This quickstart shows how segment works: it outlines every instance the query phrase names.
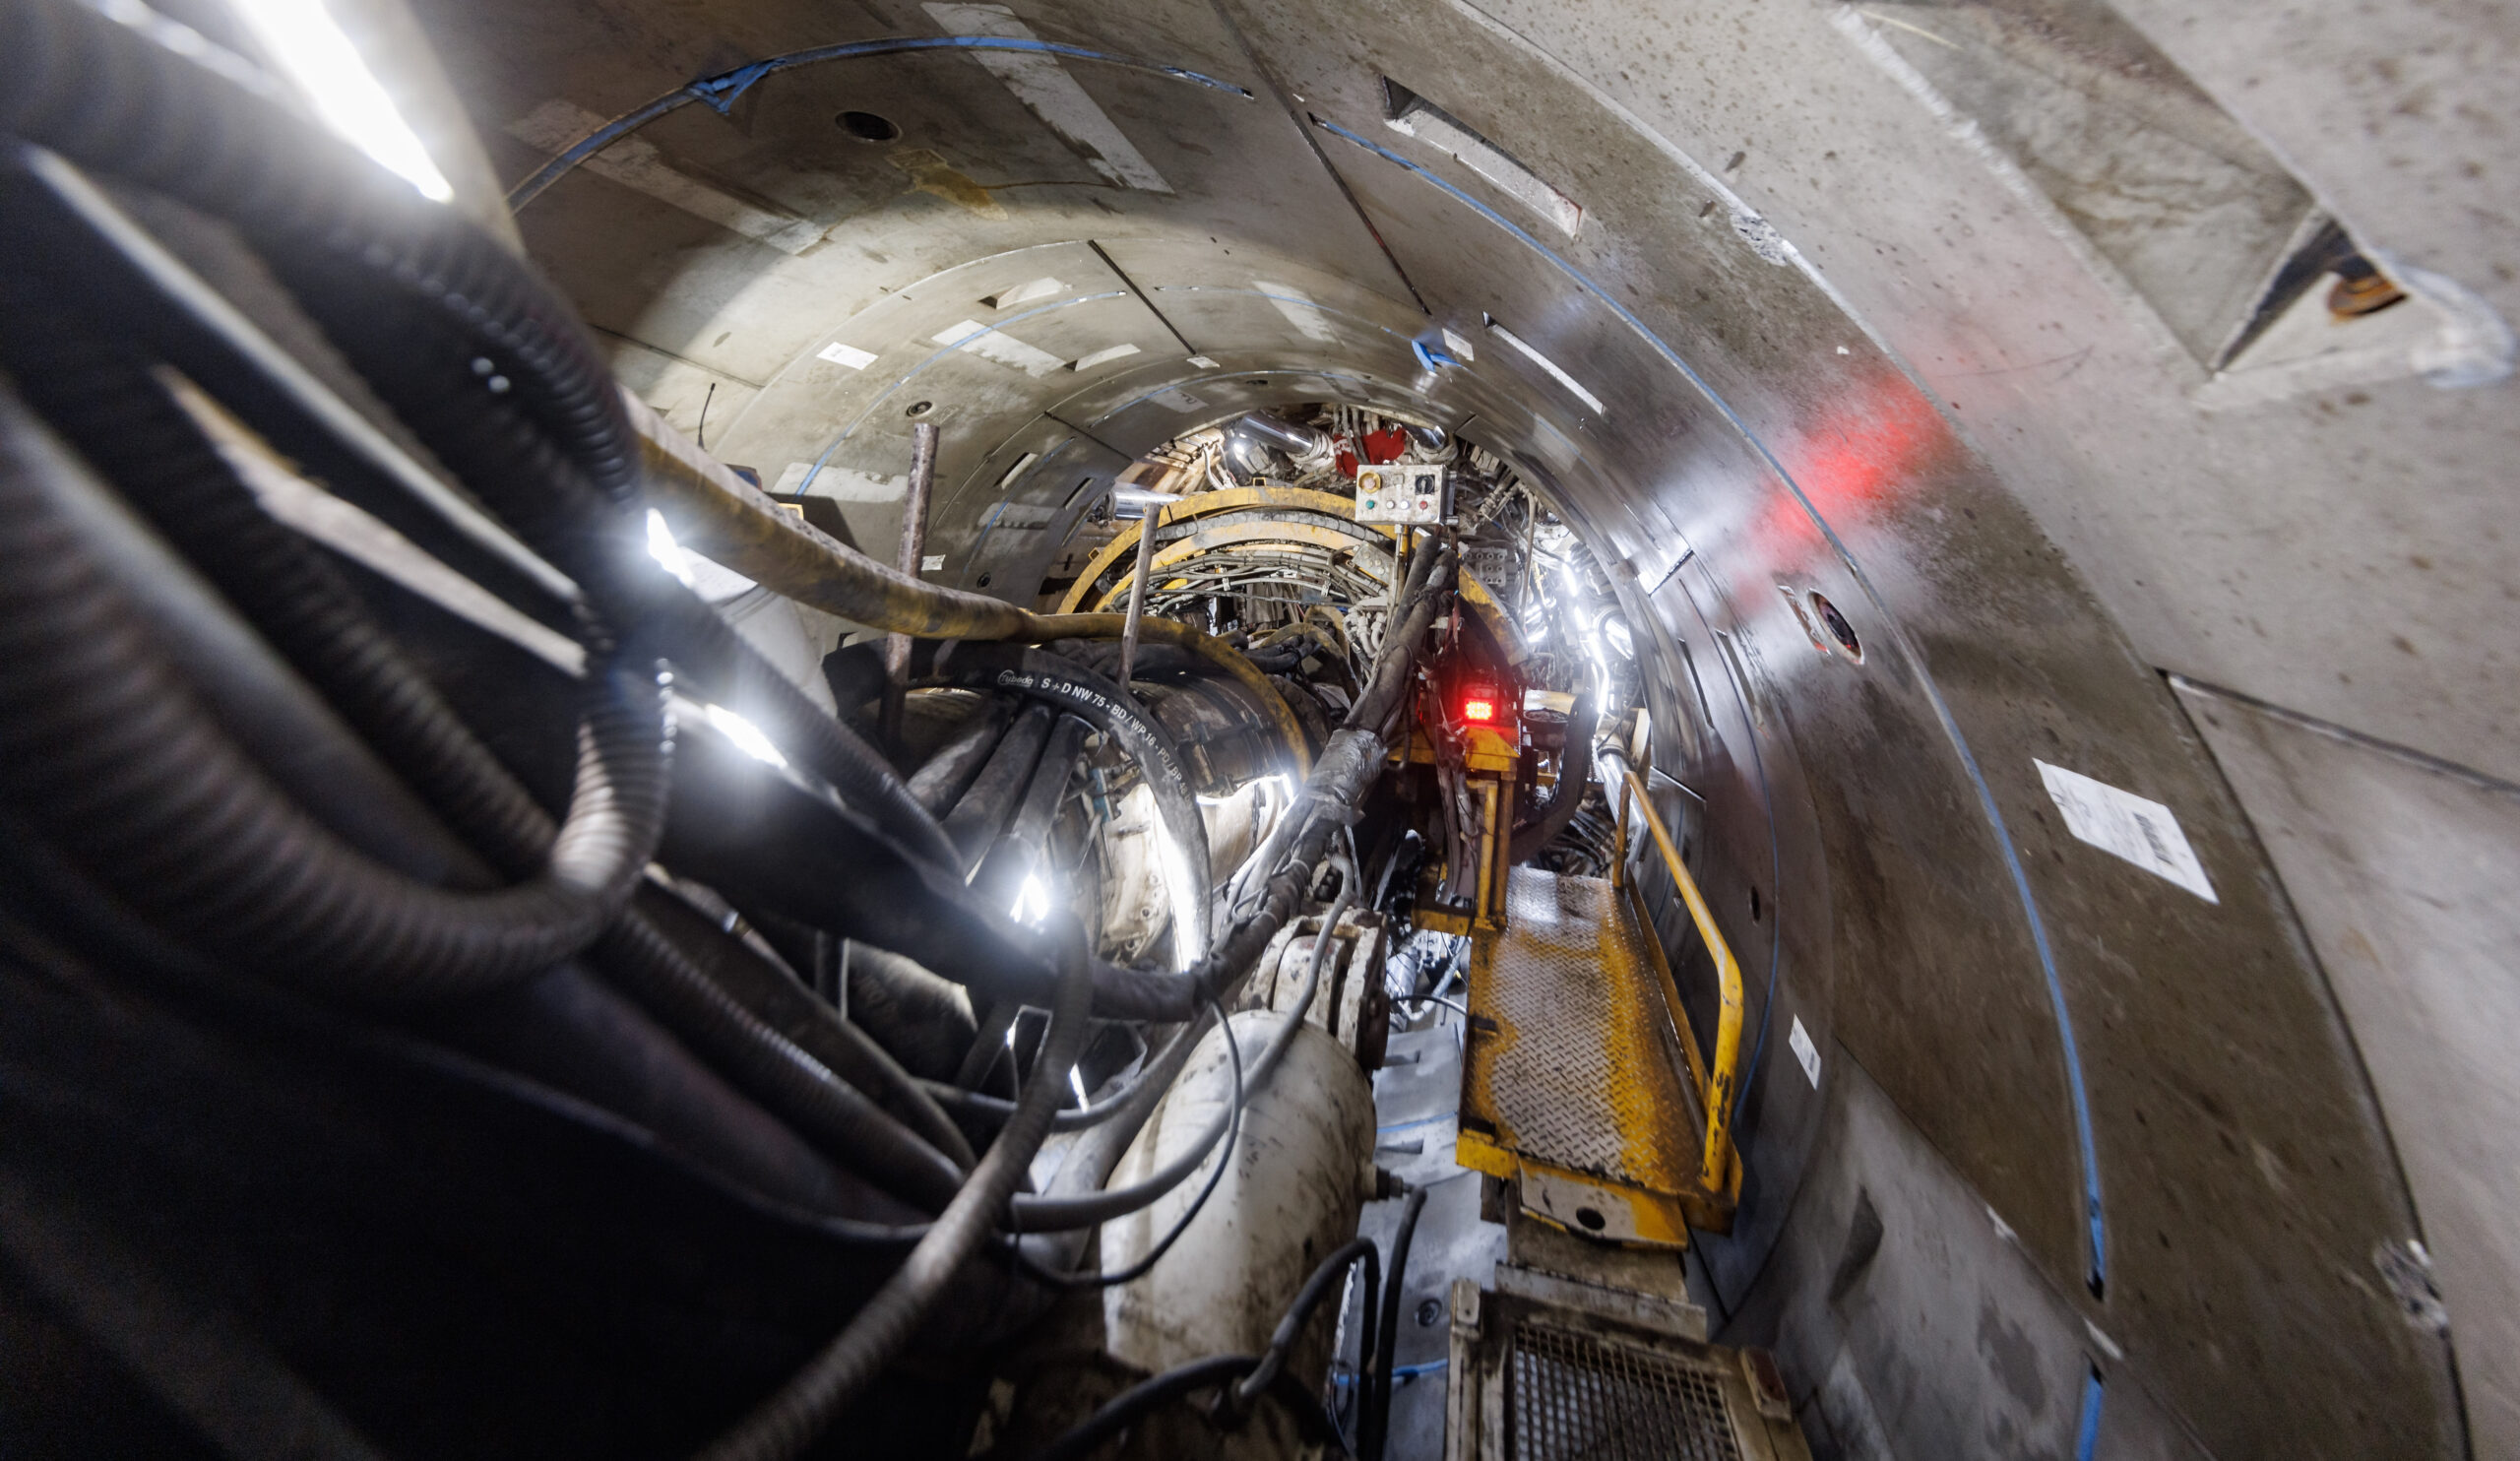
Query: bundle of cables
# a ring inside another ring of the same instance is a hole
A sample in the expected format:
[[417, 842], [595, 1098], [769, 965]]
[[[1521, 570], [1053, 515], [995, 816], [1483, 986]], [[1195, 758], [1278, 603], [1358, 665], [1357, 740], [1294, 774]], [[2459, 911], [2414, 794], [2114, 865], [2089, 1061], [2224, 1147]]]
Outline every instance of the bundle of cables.
[[[1050, 1130], [1088, 1125], [1115, 1158], [1324, 861], [1333, 825], [1311, 811], [1351, 802], [1380, 767], [1413, 646], [1432, 619], [1444, 570], [1422, 554], [1386, 654], [1261, 864], [1266, 893], [1184, 973], [1113, 967], [1072, 925], [1021, 926], [965, 879], [1001, 828], [968, 835], [844, 723], [823, 711], [651, 555], [639, 446], [612, 377], [566, 304], [499, 242], [311, 123], [246, 61], [142, 7], [31, 0], [0, 10], [0, 802], [12, 848], [6, 914], [13, 946], [40, 932], [100, 962], [254, 988], [503, 1058], [582, 1101], [627, 1112], [766, 1202], [807, 1212], [818, 1236], [878, 1254], [881, 1281], [815, 1356], [702, 1454], [718, 1459], [796, 1456], [900, 1355], [951, 1286], [984, 1269], [1015, 1290], [1073, 1285], [1073, 1252], [1020, 1235], [1072, 1235], [1160, 1199], [1234, 1139], [1231, 1120], [1156, 1177], [1123, 1190], [1018, 1194]], [[962, 985], [991, 1012], [969, 1046], [990, 1045], [1024, 1006], [1048, 1011], [1012, 1100], [913, 1073], [914, 1051], [871, 1036], [788, 973], [843, 937], [879, 954]], [[1141, 767], [1205, 890], [1206, 843], [1167, 740], [1119, 689], [1046, 652], [973, 647], [990, 684], [1094, 720]], [[1184, 1024], [1091, 1112], [1056, 1112], [1097, 1016]], [[1026, 786], [1065, 787], [1077, 733], [1003, 714], [938, 754], [966, 787], [1022, 730]], [[598, 1020], [626, 1053], [592, 1075], [551, 1022]], [[805, 1159], [728, 1113], [719, 1079], [804, 1139]], [[746, 756], [706, 708], [737, 706], [784, 765]], [[476, 1015], [496, 1001], [538, 1034], [483, 1036]], [[10, 1206], [0, 1202], [0, 1246], [27, 1247]], [[1284, 1034], [1253, 1062], [1263, 1082]]]

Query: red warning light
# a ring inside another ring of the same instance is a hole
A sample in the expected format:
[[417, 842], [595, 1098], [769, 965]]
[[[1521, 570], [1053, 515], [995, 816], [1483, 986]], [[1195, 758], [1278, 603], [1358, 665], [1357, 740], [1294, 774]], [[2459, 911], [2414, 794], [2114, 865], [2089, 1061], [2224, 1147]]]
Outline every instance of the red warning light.
[[1465, 700], [1463, 707], [1463, 719], [1470, 722], [1491, 722], [1495, 719], [1496, 707], [1493, 698], [1476, 697]]

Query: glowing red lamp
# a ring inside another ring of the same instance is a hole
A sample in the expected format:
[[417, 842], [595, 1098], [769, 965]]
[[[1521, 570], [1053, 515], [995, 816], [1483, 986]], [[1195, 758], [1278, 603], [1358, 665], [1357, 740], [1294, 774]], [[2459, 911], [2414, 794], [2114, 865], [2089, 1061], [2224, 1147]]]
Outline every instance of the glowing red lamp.
[[1491, 691], [1473, 690], [1463, 702], [1462, 717], [1465, 722], [1489, 723], [1496, 719], [1496, 702]]

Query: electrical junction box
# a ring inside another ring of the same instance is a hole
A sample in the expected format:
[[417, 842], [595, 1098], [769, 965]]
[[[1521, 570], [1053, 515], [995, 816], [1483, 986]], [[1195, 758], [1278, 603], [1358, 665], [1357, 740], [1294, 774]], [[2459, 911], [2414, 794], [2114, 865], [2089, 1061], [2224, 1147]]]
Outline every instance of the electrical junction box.
[[1397, 463], [1363, 467], [1356, 474], [1355, 522], [1403, 525], [1439, 525], [1452, 518], [1451, 484], [1446, 467]]

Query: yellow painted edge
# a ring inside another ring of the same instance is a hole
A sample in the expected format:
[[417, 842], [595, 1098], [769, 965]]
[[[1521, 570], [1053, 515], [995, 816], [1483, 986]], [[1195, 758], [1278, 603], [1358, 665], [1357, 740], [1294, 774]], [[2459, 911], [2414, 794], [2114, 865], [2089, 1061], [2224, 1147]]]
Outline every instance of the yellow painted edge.
[[1510, 1175], [1518, 1176], [1523, 1169], [1618, 1197], [1627, 1202], [1640, 1240], [1685, 1246], [1689, 1231], [1679, 1195], [1623, 1183], [1516, 1155], [1517, 1172]]
[[1518, 1175], [1517, 1160], [1509, 1151], [1497, 1146], [1482, 1136], [1465, 1129], [1459, 1129], [1456, 1135], [1455, 1165], [1504, 1179], [1512, 1179]]

